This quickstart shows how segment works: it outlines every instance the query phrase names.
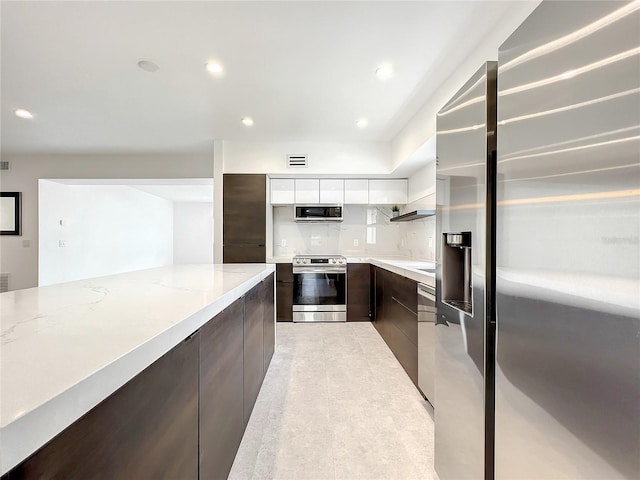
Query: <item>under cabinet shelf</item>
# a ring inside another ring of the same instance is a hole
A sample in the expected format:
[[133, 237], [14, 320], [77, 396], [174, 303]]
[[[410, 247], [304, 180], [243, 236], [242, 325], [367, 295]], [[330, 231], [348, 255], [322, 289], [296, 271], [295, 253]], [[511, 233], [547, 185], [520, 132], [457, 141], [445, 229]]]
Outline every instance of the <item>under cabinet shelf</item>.
[[436, 214], [436, 210], [416, 210], [390, 219], [391, 222], [400, 222], [411, 221], [432, 216]]

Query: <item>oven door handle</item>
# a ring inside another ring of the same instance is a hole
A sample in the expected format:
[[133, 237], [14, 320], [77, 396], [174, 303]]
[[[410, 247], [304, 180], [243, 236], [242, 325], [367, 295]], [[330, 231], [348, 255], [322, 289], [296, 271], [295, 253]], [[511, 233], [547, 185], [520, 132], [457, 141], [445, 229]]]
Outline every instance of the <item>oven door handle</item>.
[[342, 267], [309, 267], [297, 266], [293, 268], [293, 274], [314, 273], [329, 273], [336, 274], [334, 273], [342, 274], [346, 274], [346, 268]]

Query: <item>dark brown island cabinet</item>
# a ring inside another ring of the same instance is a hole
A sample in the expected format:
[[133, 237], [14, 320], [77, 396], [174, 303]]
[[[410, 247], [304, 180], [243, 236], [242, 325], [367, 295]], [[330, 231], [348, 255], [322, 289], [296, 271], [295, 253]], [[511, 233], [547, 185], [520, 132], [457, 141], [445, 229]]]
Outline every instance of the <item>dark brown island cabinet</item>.
[[71, 425], [27, 459], [3, 476], [2, 480], [55, 478], [68, 480], [104, 479], [227, 479], [274, 349], [274, 279], [272, 274], [131, 380]]
[[371, 307], [374, 326], [387, 344], [413, 382], [417, 386], [418, 357], [417, 282], [413, 280], [372, 265], [370, 274], [371, 282]]
[[266, 259], [266, 174], [223, 174], [223, 263], [264, 263]]

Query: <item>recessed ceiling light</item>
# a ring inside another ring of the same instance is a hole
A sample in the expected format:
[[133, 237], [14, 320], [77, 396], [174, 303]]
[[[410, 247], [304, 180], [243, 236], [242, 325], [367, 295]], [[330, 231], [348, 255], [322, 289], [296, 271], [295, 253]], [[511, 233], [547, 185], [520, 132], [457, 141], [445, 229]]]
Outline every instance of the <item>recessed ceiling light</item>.
[[147, 60], [140, 60], [137, 64], [139, 68], [148, 72], [153, 73], [158, 71], [159, 70], [159, 66], [155, 63], [151, 61]]
[[391, 65], [389, 64], [385, 64], [378, 66], [376, 70], [375, 71], [376, 76], [380, 79], [383, 80], [390, 78], [393, 73], [393, 69]]
[[250, 117], [243, 117], [242, 120], [241, 120], [244, 125], [248, 127], [252, 126], [254, 124], [254, 120]]
[[368, 120], [365, 118], [361, 118], [356, 121], [356, 126], [361, 129], [363, 129], [367, 127], [368, 125]]
[[214, 75], [220, 75], [224, 72], [224, 67], [220, 64], [215, 62], [208, 62], [205, 67], [208, 72]]
[[33, 118], [33, 114], [30, 112], [24, 109], [16, 109], [14, 113], [17, 116], [24, 119], [31, 119]]

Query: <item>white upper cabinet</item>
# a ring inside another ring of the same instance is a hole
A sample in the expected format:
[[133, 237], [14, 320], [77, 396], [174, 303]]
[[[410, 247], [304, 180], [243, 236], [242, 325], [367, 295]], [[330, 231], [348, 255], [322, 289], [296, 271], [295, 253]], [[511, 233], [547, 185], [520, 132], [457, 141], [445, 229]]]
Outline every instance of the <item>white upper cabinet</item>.
[[371, 179], [369, 182], [369, 204], [386, 204], [390, 205], [394, 204], [403, 205], [407, 203], [407, 179], [378, 180]]
[[270, 199], [270, 204], [293, 204], [295, 199], [294, 195], [295, 187], [295, 183], [293, 178], [281, 179], [270, 179], [271, 190]]
[[335, 204], [344, 204], [344, 179], [320, 179], [319, 183], [320, 193], [320, 203]]
[[295, 204], [316, 204], [320, 202], [320, 179], [295, 179]]
[[274, 205], [315, 204], [377, 205], [405, 205], [407, 201], [407, 179], [355, 179], [301, 178], [271, 178], [270, 183], [270, 203]]
[[369, 180], [365, 179], [344, 179], [344, 204], [369, 204]]

